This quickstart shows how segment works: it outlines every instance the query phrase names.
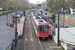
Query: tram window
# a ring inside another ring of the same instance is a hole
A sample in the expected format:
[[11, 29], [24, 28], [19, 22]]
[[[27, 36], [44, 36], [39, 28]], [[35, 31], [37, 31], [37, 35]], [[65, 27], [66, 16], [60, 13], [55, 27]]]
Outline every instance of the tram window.
[[40, 32], [46, 32], [47, 34], [48, 30], [48, 26], [40, 26]]
[[39, 31], [39, 26], [37, 29], [38, 33]]

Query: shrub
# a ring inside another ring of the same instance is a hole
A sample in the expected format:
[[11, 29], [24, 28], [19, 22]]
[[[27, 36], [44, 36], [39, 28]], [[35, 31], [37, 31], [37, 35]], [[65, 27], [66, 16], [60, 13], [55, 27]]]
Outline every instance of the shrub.
[[54, 24], [55, 22], [56, 16], [53, 12], [51, 15], [51, 17], [54, 17], [54, 19], [51, 19]]
[[55, 19], [56, 16], [54, 12], [53, 14], [52, 12], [51, 17], [54, 17]]

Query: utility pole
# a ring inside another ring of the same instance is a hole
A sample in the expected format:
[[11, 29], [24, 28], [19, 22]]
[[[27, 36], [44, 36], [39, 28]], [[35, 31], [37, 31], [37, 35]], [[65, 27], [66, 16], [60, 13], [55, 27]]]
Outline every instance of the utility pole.
[[15, 21], [15, 47], [17, 47], [17, 0], [15, 0], [16, 8], [15, 16], [16, 20]]
[[63, 1], [63, 27], [64, 25], [65, 15], [64, 8], [64, 4], [65, 4], [64, 0]]

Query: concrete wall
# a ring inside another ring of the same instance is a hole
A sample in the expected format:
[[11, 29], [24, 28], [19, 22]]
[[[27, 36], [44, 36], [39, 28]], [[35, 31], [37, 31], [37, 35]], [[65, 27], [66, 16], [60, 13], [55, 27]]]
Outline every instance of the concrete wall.
[[[74, 41], [75, 37], [74, 34], [75, 36], [75, 30], [74, 32], [75, 28], [60, 28], [59, 37], [61, 46], [66, 50], [72, 50], [75, 46], [75, 39]], [[56, 27], [55, 33], [56, 34], [51, 36], [53, 36], [53, 40], [55, 41], [56, 45], [57, 43], [58, 31], [57, 33], [58, 29]]]
[[10, 45], [12, 45], [10, 44], [14, 41], [12, 40], [15, 39], [15, 28], [13, 28], [6, 26], [0, 26], [0, 50], [6, 50], [6, 48]]
[[75, 24], [75, 18], [74, 17], [60, 17], [62, 20], [64, 18], [65, 20], [71, 23]]

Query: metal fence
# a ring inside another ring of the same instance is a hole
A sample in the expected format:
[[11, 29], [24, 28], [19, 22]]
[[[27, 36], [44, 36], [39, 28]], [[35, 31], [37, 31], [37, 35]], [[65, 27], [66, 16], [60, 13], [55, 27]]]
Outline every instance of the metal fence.
[[[62, 17], [74, 17], [75, 19], [75, 15], [69, 14], [63, 14], [65, 15], [61, 14]], [[58, 16], [58, 14], [55, 15]]]

